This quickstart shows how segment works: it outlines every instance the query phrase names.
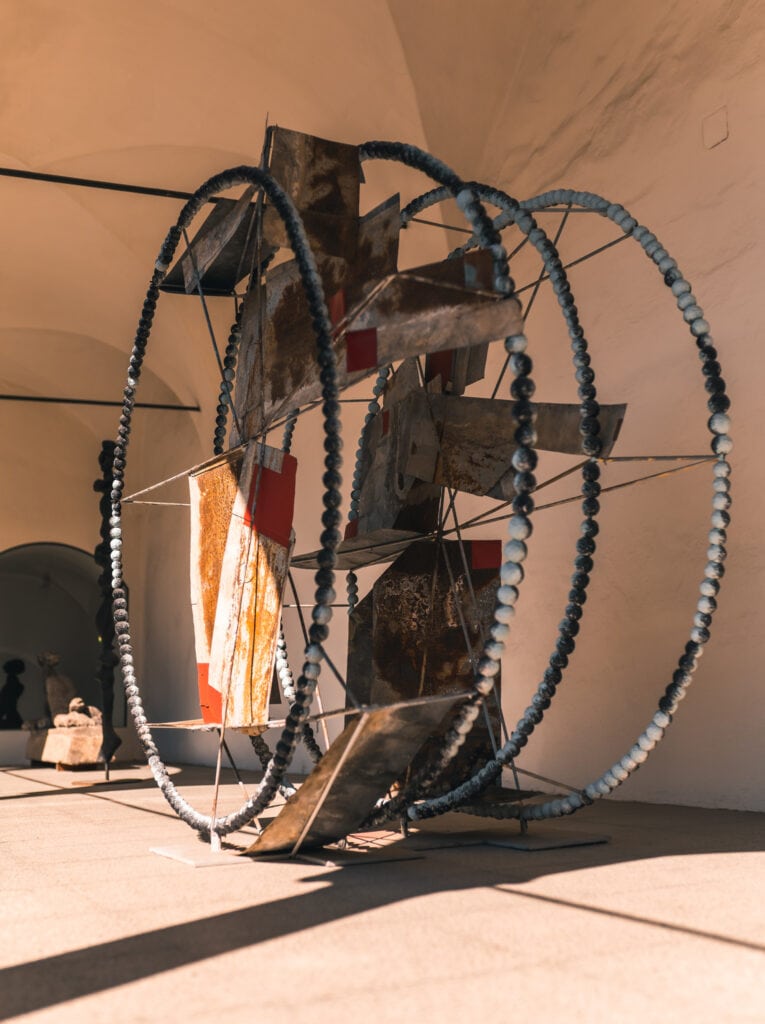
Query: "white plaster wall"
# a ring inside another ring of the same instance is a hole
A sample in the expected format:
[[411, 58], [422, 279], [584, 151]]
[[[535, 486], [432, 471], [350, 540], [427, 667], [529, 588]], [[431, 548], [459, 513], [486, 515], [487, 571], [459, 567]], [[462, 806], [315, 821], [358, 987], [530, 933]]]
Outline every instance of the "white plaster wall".
[[[548, 2], [508, 6], [484, 0], [464, 11], [454, 4], [428, 2], [414, 6], [393, 0], [431, 146], [466, 176], [492, 181], [520, 198], [557, 186], [590, 189], [622, 203], [661, 238], [690, 281], [709, 319], [731, 398], [734, 429], [734, 502], [727, 569], [711, 641], [665, 742], [617, 797], [752, 809], [765, 806], [761, 753], [765, 702], [762, 689], [763, 630], [759, 620], [765, 584], [759, 510], [763, 492], [762, 460], [757, 447], [761, 430], [763, 358], [759, 342], [765, 215], [762, 187], [765, 68], [762, 62], [765, 8], [761, 2], [612, 4], [598, 0], [562, 5]], [[676, 664], [690, 627], [703, 566], [711, 490], [710, 473], [697, 471], [604, 497], [597, 564], [576, 653], [556, 701], [523, 756], [523, 766], [580, 785], [611, 764], [643, 729]], [[591, 346], [602, 400], [630, 402], [618, 453], [707, 450], [705, 394], [693, 343], [658, 275], [636, 246], [617, 249], [571, 272], [572, 285]], [[539, 514], [515, 631], [505, 666], [506, 709], [511, 718], [523, 710], [544, 666], [563, 608], [579, 517], [569, 508]], [[575, 400], [566, 342], [553, 302], [541, 302], [528, 322], [539, 399]], [[580, 226], [560, 243], [568, 259], [617, 234], [599, 225]], [[704, 143], [705, 118], [727, 115], [728, 139], [710, 150]], [[481, 37], [467, 23], [477, 14], [511, 45], [499, 55], [494, 30]], [[471, 45], [453, 48], [427, 22], [428, 14]], [[608, 470], [604, 483], [624, 478], [624, 471]], [[475, 92], [477, 83], [490, 94], [485, 105]]]

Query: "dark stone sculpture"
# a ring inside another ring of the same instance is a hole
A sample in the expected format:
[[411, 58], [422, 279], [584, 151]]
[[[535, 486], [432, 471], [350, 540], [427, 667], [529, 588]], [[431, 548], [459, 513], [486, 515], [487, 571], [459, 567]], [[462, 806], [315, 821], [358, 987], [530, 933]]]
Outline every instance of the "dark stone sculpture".
[[25, 664], [23, 660], [15, 658], [5, 662], [3, 669], [7, 677], [5, 682], [0, 690], [0, 729], [7, 730], [21, 728], [22, 720], [17, 708], [17, 703], [25, 687], [18, 677], [25, 671]]

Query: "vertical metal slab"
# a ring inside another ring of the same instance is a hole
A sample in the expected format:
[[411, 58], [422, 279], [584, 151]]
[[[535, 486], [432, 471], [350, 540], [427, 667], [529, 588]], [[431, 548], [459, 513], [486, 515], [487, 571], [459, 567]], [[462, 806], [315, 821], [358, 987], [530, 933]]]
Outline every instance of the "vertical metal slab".
[[[388, 704], [403, 700], [439, 694], [470, 691], [474, 681], [474, 666], [492, 622], [501, 553], [501, 541], [464, 541], [466, 571], [458, 541], [420, 541], [410, 546], [379, 578], [368, 595], [357, 605], [350, 617], [348, 668], [347, 683], [352, 694], [361, 703]], [[468, 776], [494, 753], [485, 721], [479, 720], [440, 784], [449, 788]], [[441, 748], [446, 722], [433, 731], [412, 765], [414, 771]], [[488, 706], [495, 740], [499, 738], [499, 715], [493, 700]]]

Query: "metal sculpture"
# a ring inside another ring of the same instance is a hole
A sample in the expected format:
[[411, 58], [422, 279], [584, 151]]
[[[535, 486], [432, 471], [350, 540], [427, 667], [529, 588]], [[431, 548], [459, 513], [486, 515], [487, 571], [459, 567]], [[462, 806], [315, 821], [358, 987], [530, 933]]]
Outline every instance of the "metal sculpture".
[[[257, 853], [338, 840], [357, 827], [400, 817], [410, 821], [461, 808], [524, 821], [570, 814], [624, 783], [664, 735], [707, 641], [723, 567], [729, 511], [729, 403], [706, 320], [675, 260], [623, 207], [588, 193], [559, 190], [520, 203], [496, 188], [460, 180], [446, 165], [414, 146], [373, 141], [357, 148], [270, 127], [260, 167], [238, 167], [210, 179], [188, 201], [160, 250], [133, 346], [112, 470], [111, 550], [114, 616], [127, 702], [157, 783], [178, 816], [214, 842], [256, 818], [281, 787], [288, 804], [250, 848]], [[713, 456], [695, 458], [714, 463], [710, 548], [689, 641], [655, 713], [624, 757], [589, 784], [561, 797], [529, 801], [527, 793], [496, 788], [504, 766], [511, 766], [549, 707], [575, 646], [596, 548], [602, 470], [618, 434], [626, 407], [599, 405], [586, 338], [559, 253], [533, 215], [549, 209], [598, 213], [640, 244], [671, 292], [699, 350], [708, 397]], [[203, 723], [223, 734], [226, 727], [248, 732], [264, 767], [263, 780], [239, 810], [223, 817], [194, 810], [175, 788], [159, 755], [138, 692], [122, 570], [122, 504], [124, 476], [136, 390], [161, 289], [207, 296], [235, 295], [237, 313], [223, 357], [212, 460], [189, 471], [192, 499], [192, 594]], [[511, 732], [504, 728], [498, 692], [499, 667], [523, 576], [537, 481], [537, 447], [581, 455], [582, 521], [568, 601], [548, 667], [526, 711]], [[570, 335], [580, 406], [537, 404], [521, 308], [500, 232], [511, 226], [537, 251], [554, 292]], [[323, 531], [319, 551], [295, 555], [291, 527], [296, 465], [289, 448], [301, 411], [320, 405], [324, 428]], [[326, 652], [338, 568], [348, 569], [349, 649], [344, 730], [323, 757], [309, 724], [310, 711]], [[398, 232], [431, 205], [453, 197], [468, 221], [469, 241], [441, 263], [399, 271]], [[426, 173], [438, 186], [400, 210], [398, 196], [359, 217], [360, 164], [373, 159], [395, 160]], [[375, 381], [353, 475], [349, 520], [341, 536], [340, 392], [373, 374]], [[280, 626], [285, 582], [297, 568], [314, 569], [316, 586], [301, 675], [293, 679]], [[488, 515], [460, 524], [454, 511], [456, 492], [494, 497], [507, 527], [506, 541], [464, 540], [461, 533]], [[272, 754], [264, 741], [273, 667], [291, 708]], [[464, 394], [484, 374], [488, 344], [503, 337], [507, 356], [491, 400]], [[286, 785], [285, 772], [302, 737], [318, 765], [297, 794]], [[245, 188], [237, 200], [221, 200], [191, 241], [186, 231], [209, 200], [236, 186]], [[392, 560], [366, 597], [360, 600], [355, 568]], [[266, 436], [283, 427], [282, 448], [266, 445]], [[510, 400], [495, 398], [508, 369]], [[483, 203], [500, 209], [492, 222]], [[173, 266], [181, 239], [186, 251]], [[235, 288], [247, 279], [242, 301]]]

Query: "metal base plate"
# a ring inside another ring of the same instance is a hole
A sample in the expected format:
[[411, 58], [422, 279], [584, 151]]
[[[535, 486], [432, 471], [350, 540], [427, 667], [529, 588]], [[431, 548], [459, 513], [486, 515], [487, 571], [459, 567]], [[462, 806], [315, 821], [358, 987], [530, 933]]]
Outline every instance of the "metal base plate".
[[216, 868], [250, 864], [249, 859], [240, 856], [242, 849], [224, 849], [218, 852], [214, 851], [207, 845], [196, 840], [189, 842], [170, 846], [149, 848], [151, 853], [170, 859], [194, 868]]

